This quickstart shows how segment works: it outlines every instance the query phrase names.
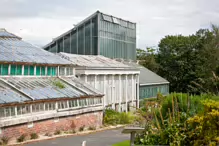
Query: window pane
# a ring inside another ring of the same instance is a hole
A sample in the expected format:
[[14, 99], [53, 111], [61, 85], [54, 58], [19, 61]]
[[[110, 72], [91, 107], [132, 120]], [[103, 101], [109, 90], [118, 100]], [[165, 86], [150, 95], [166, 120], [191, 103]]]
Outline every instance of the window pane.
[[29, 66], [24, 66], [24, 75], [29, 75]]
[[52, 67], [52, 76], [56, 76], [56, 67]]
[[36, 66], [36, 75], [39, 76], [40, 76], [40, 69], [41, 67], [40, 66]]
[[30, 66], [29, 69], [29, 75], [34, 75], [34, 66]]
[[45, 67], [43, 65], [41, 68], [41, 75], [44, 76], [45, 76]]
[[0, 118], [6, 117], [4, 115], [4, 108], [0, 108]]
[[22, 65], [17, 65], [16, 71], [16, 75], [22, 75]]
[[47, 67], [47, 75], [50, 76], [51, 74], [51, 67]]
[[103, 20], [107, 21], [112, 22], [112, 20], [111, 16], [106, 15], [102, 14], [103, 18]]
[[10, 65], [4, 65], [6, 64], [2, 65], [2, 75], [8, 75], [8, 66]]
[[16, 65], [11, 65], [10, 75], [16, 75]]

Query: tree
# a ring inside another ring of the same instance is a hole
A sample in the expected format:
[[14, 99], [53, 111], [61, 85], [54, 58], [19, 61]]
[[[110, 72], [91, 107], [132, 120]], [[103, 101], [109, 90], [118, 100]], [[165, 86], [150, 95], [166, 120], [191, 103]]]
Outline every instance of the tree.
[[142, 65], [150, 70], [154, 71], [152, 72], [157, 72], [158, 70], [159, 65], [157, 64], [156, 59], [157, 54], [155, 54], [155, 49], [153, 48], [146, 48], [146, 50], [138, 49], [136, 49], [137, 53], [137, 58], [139, 62], [139, 64], [141, 64]]
[[178, 35], [174, 36], [167, 36], [160, 41], [159, 45], [158, 53], [156, 61], [160, 65], [159, 67], [158, 74], [167, 79], [170, 83], [170, 87], [171, 91], [182, 92], [195, 92], [191, 88], [193, 84], [192, 83], [197, 81], [201, 79], [205, 80], [205, 84], [208, 85], [207, 88], [211, 89], [211, 84], [209, 80], [212, 76], [212, 71], [216, 71], [218, 66], [219, 52], [218, 44], [219, 38], [219, 30], [217, 26], [212, 26], [212, 30], [205, 29], [201, 29], [193, 35], [187, 36]]

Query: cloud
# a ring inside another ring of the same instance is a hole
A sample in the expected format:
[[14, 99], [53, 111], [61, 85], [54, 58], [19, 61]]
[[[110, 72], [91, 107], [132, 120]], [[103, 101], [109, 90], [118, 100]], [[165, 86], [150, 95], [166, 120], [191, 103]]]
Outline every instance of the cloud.
[[105, 1], [101, 0], [83, 0], [79, 1], [73, 0], [19, 0], [0, 0], [0, 27], [6, 28], [9, 31], [18, 35], [30, 42], [42, 46], [46, 44], [56, 37], [73, 27], [73, 24], [76, 24], [93, 13], [98, 10], [108, 14], [132, 21], [137, 23], [137, 47], [144, 48], [147, 46], [157, 46], [159, 42], [165, 35], [178, 34], [188, 35], [194, 33], [201, 28], [208, 28], [211, 23], [218, 24], [219, 22], [219, 8], [218, 10], [219, 0], [213, 0], [210, 1], [206, 0], [142, 0], [109, 0]]

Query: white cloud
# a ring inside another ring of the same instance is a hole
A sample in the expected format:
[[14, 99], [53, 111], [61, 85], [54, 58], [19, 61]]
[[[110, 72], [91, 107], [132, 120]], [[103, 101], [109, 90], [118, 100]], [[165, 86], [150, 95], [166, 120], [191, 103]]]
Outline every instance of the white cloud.
[[129, 20], [137, 23], [137, 47], [145, 48], [147, 46], [156, 46], [165, 35], [178, 34], [189, 35], [201, 28], [206, 28], [210, 26], [210, 23], [219, 24], [219, 8], [218, 10], [219, 0], [213, 0], [210, 1], [206, 0], [142, 0], [110, 0], [106, 1], [100, 0], [80, 0], [82, 1], [70, 0], [61, 1], [59, 0], [37, 0], [39, 1], [31, 0], [10, 0], [12, 1], [0, 0], [0, 27], [6, 28], [9, 31], [20, 36], [31, 43], [39, 45], [44, 45], [52, 40], [52, 38], [56, 37], [61, 34], [70, 29], [77, 23], [93, 13], [97, 10], [99, 10], [105, 13]]

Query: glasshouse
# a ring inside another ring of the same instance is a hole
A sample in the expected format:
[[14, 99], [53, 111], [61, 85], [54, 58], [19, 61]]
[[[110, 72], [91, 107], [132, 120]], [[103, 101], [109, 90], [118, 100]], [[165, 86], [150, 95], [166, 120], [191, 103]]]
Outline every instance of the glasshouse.
[[54, 132], [56, 130], [70, 130], [73, 124], [75, 129], [84, 126], [94, 126], [96, 127], [101, 126], [102, 122], [103, 107], [102, 103], [103, 93], [99, 91], [75, 77], [75, 71], [71, 62], [58, 56], [25, 42], [19, 37], [10, 33], [1, 28], [0, 33], [0, 110], [0, 137], [17, 137], [23, 134], [31, 133], [35, 132], [40, 133]]
[[109, 58], [121, 58], [135, 60], [136, 58], [136, 23], [131, 22], [126, 20], [102, 13], [98, 11], [93, 14], [87, 18], [76, 25], [72, 29], [65, 33], [52, 40], [52, 42], [43, 47], [44, 49], [55, 53], [62, 52], [74, 54], [89, 55], [102, 55]]
[[78, 78], [83, 81], [91, 85], [95, 88], [104, 93], [103, 104], [105, 107], [109, 107], [118, 111], [126, 111], [130, 110], [130, 107], [138, 107], [139, 103], [139, 74], [140, 72], [138, 68], [133, 67], [129, 66], [117, 61], [103, 56], [97, 55], [80, 55], [65, 53], [59, 53], [59, 56], [66, 59], [76, 66], [75, 71]]

